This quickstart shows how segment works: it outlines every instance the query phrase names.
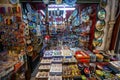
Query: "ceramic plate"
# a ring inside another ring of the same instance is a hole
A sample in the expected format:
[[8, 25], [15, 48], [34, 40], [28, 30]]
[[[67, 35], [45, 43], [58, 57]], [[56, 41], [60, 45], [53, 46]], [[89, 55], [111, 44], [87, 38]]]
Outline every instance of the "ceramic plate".
[[23, 22], [27, 24], [28, 22], [28, 20], [23, 20]]
[[74, 11], [70, 16], [68, 20], [71, 21], [78, 13], [77, 9], [76, 11], [75, 9]]
[[80, 19], [81, 18], [78, 17], [74, 18], [74, 19], [72, 23], [73, 26], [79, 26], [80, 24]]
[[23, 19], [25, 19], [26, 21], [27, 17], [24, 13], [23, 15]]
[[103, 20], [98, 20], [96, 23], [96, 29], [99, 31], [103, 31], [103, 30], [105, 26], [105, 21]]
[[56, 4], [61, 4], [62, 2], [62, 0], [55, 0]]
[[43, 0], [44, 4], [48, 4], [49, 2], [49, 0]]
[[94, 36], [96, 39], [101, 38], [103, 37], [104, 33], [103, 31], [98, 31], [96, 30], [94, 34]]
[[100, 20], [104, 20], [106, 16], [106, 12], [105, 9], [100, 9], [102, 10], [99, 10], [97, 15]]
[[96, 47], [100, 47], [101, 46], [103, 41], [102, 38], [98, 38], [100, 39], [94, 39], [93, 42], [93, 46]]
[[38, 32], [36, 31], [38, 30], [34, 29], [31, 31], [35, 34]]
[[32, 12], [32, 9], [30, 4], [28, 2], [26, 5], [28, 11], [31, 12]]
[[27, 14], [28, 21], [29, 19], [31, 22], [32, 18], [32, 15], [29, 11]]
[[84, 22], [88, 22], [90, 18], [89, 15], [86, 14], [81, 16], [81, 20]]
[[27, 44], [31, 44], [31, 40], [27, 40], [26, 42]]
[[100, 2], [100, 6], [104, 8], [107, 6], [107, 0], [101, 0]]
[[77, 0], [65, 0], [65, 3], [69, 5], [71, 5], [75, 4]]
[[32, 52], [33, 50], [33, 46], [28, 46], [27, 49], [28, 52]]
[[18, 0], [10, 0], [11, 5], [12, 4], [14, 4], [18, 3]]

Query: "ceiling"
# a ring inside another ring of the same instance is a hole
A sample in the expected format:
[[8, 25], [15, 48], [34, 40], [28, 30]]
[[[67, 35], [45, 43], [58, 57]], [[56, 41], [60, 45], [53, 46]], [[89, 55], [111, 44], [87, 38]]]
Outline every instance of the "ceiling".
[[[77, 0], [77, 4], [84, 3], [100, 3], [100, 0]], [[20, 0], [20, 2], [41, 2], [42, 4], [43, 0]], [[55, 3], [55, 0], [50, 0], [50, 3]], [[64, 0], [63, 1], [64, 3]]]

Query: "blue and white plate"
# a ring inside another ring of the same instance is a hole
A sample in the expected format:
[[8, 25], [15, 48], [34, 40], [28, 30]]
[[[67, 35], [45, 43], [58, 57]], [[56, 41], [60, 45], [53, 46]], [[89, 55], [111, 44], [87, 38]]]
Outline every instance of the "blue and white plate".
[[26, 5], [28, 11], [31, 12], [32, 12], [32, 9], [30, 4], [28, 2]]
[[72, 20], [78, 13], [77, 9], [76, 11], [75, 9], [74, 11], [70, 16], [68, 19], [68, 21]]
[[49, 2], [49, 0], [43, 0], [44, 4], [48, 4]]
[[80, 24], [80, 19], [81, 18], [78, 17], [74, 18], [74, 19], [72, 23], [73, 26], [79, 26]]
[[10, 0], [11, 5], [12, 4], [14, 4], [18, 3], [18, 0]]
[[75, 4], [77, 0], [65, 0], [65, 3], [69, 5], [71, 5]]

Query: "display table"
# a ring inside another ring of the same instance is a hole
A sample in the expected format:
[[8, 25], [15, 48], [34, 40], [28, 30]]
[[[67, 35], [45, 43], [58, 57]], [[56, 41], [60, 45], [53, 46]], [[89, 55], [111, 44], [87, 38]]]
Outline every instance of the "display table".
[[[114, 70], [109, 67], [109, 65], [115, 64], [114, 65], [118, 66], [118, 61], [115, 62], [111, 61], [105, 61], [104, 62], [104, 58], [101, 59], [103, 59], [101, 62], [99, 59], [100, 56], [98, 54], [94, 54], [94, 53], [88, 50], [86, 51], [82, 49], [78, 49], [78, 48], [76, 49], [62, 48], [59, 50], [51, 50], [45, 51], [45, 53], [43, 59], [41, 60], [38, 73], [36, 75], [36, 80], [45, 80], [43, 79], [48, 80], [99, 80], [108, 79], [106, 80], [110, 79], [114, 80], [118, 78], [119, 78], [119, 74], [117, 71], [115, 74]], [[85, 60], [83, 59], [89, 59], [89, 62], [81, 62], [81, 60]], [[81, 54], [81, 56], [76, 56], [79, 54]], [[103, 56], [104, 55], [100, 54], [101, 55]], [[54, 56], [56, 55], [57, 57]], [[115, 69], [114, 66], [113, 68]], [[95, 60], [92, 60], [93, 59]]]

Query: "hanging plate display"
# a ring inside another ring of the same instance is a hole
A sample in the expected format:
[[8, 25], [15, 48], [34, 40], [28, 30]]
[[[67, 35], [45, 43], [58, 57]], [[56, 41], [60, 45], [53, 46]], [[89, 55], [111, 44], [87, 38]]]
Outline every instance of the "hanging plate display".
[[55, 0], [56, 4], [61, 4], [62, 2], [62, 0]]
[[71, 21], [78, 13], [77, 9], [76, 11], [75, 9], [74, 11], [70, 16], [68, 19], [68, 21]]
[[103, 41], [102, 38], [98, 38], [100, 39], [94, 39], [93, 42], [93, 46], [96, 47], [100, 47], [101, 46]]
[[32, 29], [32, 31], [35, 35], [37, 33], [36, 29]]
[[100, 9], [102, 10], [99, 10], [97, 15], [100, 20], [104, 20], [106, 16], [106, 12], [105, 9]]
[[81, 16], [81, 20], [84, 22], [88, 22], [90, 18], [89, 15], [86, 14]]
[[23, 15], [23, 19], [26, 20], [27, 18], [27, 17], [24, 13]]
[[28, 20], [23, 20], [24, 23], [28, 23]]
[[43, 0], [44, 4], [48, 4], [49, 2], [49, 0]]
[[72, 21], [72, 25], [75, 26], [79, 26], [80, 24], [80, 19], [81, 18], [77, 17], [73, 19], [75, 20]]
[[33, 50], [33, 46], [28, 46], [27, 49], [28, 52], [32, 52]]
[[28, 21], [29, 19], [31, 22], [32, 18], [32, 15], [29, 11], [27, 14]]
[[107, 4], [107, 0], [101, 0], [100, 2], [100, 6], [104, 8], [105, 8]]
[[18, 3], [18, 0], [10, 0], [11, 5], [12, 4], [14, 4]]
[[98, 31], [102, 31], [104, 29], [105, 25], [105, 21], [103, 20], [98, 20], [96, 24], [96, 28]]
[[26, 42], [27, 44], [31, 44], [31, 40], [27, 40]]
[[96, 39], [101, 38], [103, 37], [104, 33], [103, 31], [98, 31], [96, 30], [94, 34], [94, 35]]
[[27, 10], [27, 11], [32, 12], [32, 9], [29, 3], [26, 4]]
[[33, 26], [33, 22], [29, 22], [29, 24], [28, 22], [29, 28], [35, 28]]
[[65, 3], [69, 5], [71, 5], [75, 4], [77, 0], [65, 0]]
[[32, 17], [32, 20], [33, 22], [37, 22], [37, 18], [34, 14]]

